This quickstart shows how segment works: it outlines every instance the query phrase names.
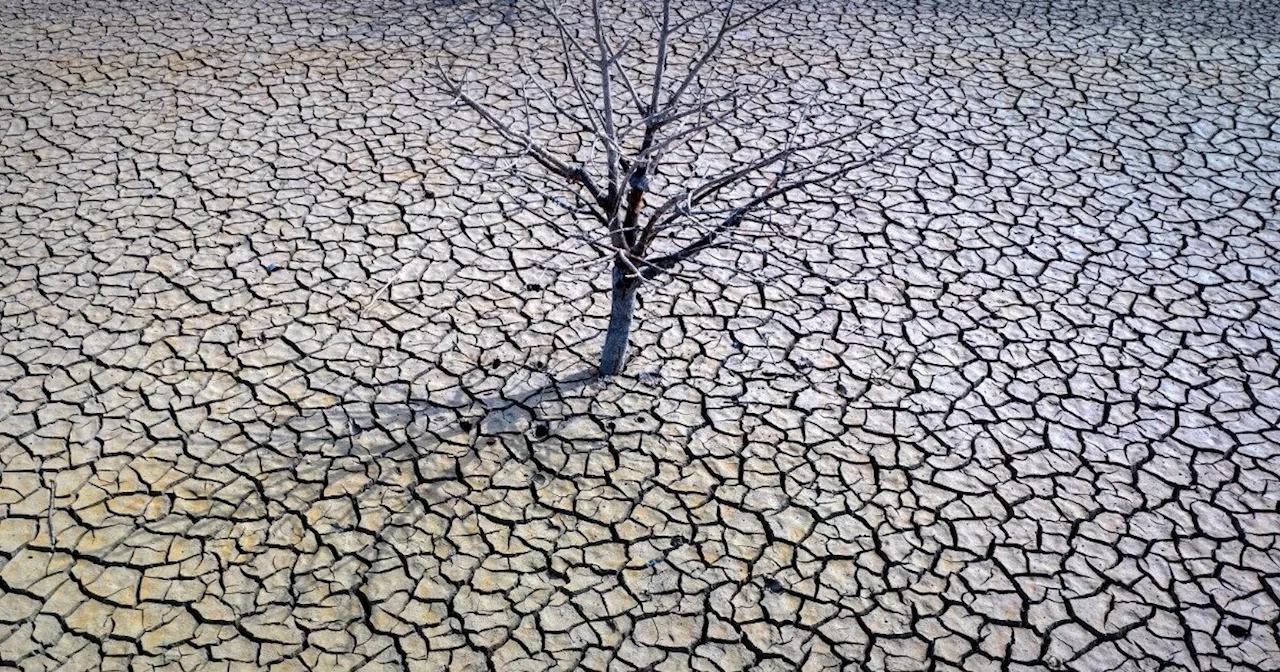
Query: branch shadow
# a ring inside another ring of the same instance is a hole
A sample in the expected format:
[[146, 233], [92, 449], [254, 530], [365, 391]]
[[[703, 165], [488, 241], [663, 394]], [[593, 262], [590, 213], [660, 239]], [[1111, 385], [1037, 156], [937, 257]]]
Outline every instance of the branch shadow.
[[558, 377], [548, 376], [547, 382], [534, 386], [474, 395], [458, 384], [444, 399], [412, 398], [406, 402], [377, 402], [350, 400], [301, 412], [283, 422], [283, 426], [297, 435], [296, 447], [299, 455], [322, 455], [328, 457], [388, 458], [413, 459], [419, 457], [444, 454], [460, 456], [471, 449], [479, 438], [521, 435], [539, 432], [539, 407], [547, 403], [566, 402], [591, 386], [604, 382], [593, 368]]

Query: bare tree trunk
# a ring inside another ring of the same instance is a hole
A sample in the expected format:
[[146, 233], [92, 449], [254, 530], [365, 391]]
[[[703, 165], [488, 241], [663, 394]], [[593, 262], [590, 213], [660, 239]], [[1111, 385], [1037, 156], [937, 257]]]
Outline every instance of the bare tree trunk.
[[601, 356], [600, 373], [603, 377], [619, 374], [625, 365], [629, 336], [634, 310], [635, 297], [641, 280], [635, 277], [629, 277], [629, 270], [620, 262], [615, 262], [611, 291], [611, 309], [610, 320]]
[[[734, 44], [740, 28], [792, 0], [706, 0], [686, 17], [678, 0], [660, 0], [660, 18], [646, 0], [641, 3], [594, 0], [535, 0], [542, 16], [554, 23], [559, 49], [548, 53], [518, 49], [520, 78], [510, 81], [524, 100], [523, 113], [486, 103], [496, 93], [487, 81], [477, 99], [469, 95], [468, 77], [454, 78], [451, 65], [439, 64], [442, 90], [472, 112], [507, 152], [489, 157], [521, 185], [506, 193], [514, 205], [549, 225], [561, 239], [579, 241], [602, 261], [612, 257], [611, 315], [597, 370], [602, 377], [617, 375], [625, 368], [637, 292], [643, 282], [656, 280], [708, 249], [758, 250], [760, 241], [794, 238], [767, 214], [789, 207], [791, 194], [838, 183], [908, 143], [909, 135], [868, 156], [859, 150], [871, 123], [848, 129], [821, 129], [809, 102], [798, 98], [782, 112], [767, 104], [777, 94], [798, 94], [788, 72], [740, 79], [721, 53], [723, 46]], [[703, 171], [703, 161], [729, 138], [753, 128], [772, 138], [755, 154]], [[555, 119], [581, 128], [542, 130], [531, 109], [545, 110], [549, 104]], [[630, 45], [646, 45], [657, 32], [653, 65]], [[773, 130], [780, 119], [788, 125], [778, 138]], [[501, 0], [509, 11], [524, 2]], [[574, 95], [551, 94], [568, 86]], [[790, 218], [800, 232], [799, 214]], [[811, 269], [807, 275], [828, 279]]]

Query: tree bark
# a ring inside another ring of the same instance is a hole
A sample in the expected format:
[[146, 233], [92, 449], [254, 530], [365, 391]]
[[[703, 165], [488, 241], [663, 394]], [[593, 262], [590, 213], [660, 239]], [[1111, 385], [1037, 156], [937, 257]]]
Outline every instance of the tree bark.
[[615, 262], [611, 291], [611, 309], [610, 320], [601, 356], [600, 371], [601, 376], [611, 376], [620, 373], [625, 365], [628, 342], [634, 310], [635, 296], [640, 284], [640, 278], [628, 277], [629, 270], [620, 262]]

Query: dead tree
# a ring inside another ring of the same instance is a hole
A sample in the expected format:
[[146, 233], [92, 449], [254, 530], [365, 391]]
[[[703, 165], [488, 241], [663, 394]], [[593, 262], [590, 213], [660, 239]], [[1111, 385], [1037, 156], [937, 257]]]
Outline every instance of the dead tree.
[[[737, 75], [720, 57], [741, 31], [757, 25], [787, 0], [731, 0], [687, 3], [668, 0], [620, 0], [609, 8], [594, 0], [585, 8], [544, 0], [536, 12], [547, 21], [550, 43], [534, 44], [518, 60], [518, 78], [486, 83], [509, 90], [506, 107], [484, 96], [473, 96], [473, 73], [443, 63], [440, 72], [444, 89], [507, 147], [505, 172], [535, 200], [523, 200], [527, 210], [582, 244], [611, 266], [611, 313], [598, 368], [603, 377], [619, 373], [624, 366], [638, 290], [711, 249], [744, 246], [755, 248], [786, 232], [767, 215], [786, 205], [789, 195], [836, 182], [903, 144], [868, 150], [851, 142], [870, 128], [866, 125], [835, 133], [818, 128], [805, 99], [792, 97], [784, 114], [761, 106], [761, 101], [789, 95], [787, 76], [738, 63]], [[708, 150], [738, 134], [751, 134], [757, 145], [748, 158], [707, 164]]]

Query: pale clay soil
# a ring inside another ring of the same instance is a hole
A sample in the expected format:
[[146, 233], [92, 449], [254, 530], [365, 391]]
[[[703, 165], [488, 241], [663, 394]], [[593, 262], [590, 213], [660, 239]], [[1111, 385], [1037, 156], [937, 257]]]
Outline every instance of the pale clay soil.
[[31, 670], [409, 669], [414, 670], [1280, 670], [1280, 6], [1273, 2], [968, 2], [841, 4], [794, 9], [737, 43], [745, 67], [780, 66], [813, 89], [830, 125], [875, 120], [863, 142], [911, 133], [920, 143], [861, 172], [821, 203], [798, 204], [805, 243], [789, 251], [826, 269], [827, 282], [776, 273], [759, 285], [714, 268], [644, 290], [627, 374], [605, 382], [571, 381], [594, 364], [607, 315], [605, 273], [552, 271], [555, 236], [500, 206], [503, 196], [466, 155], [493, 143], [428, 84], [444, 31], [463, 62], [500, 72], [532, 28], [514, 9], [407, 2], [0, 1], [0, 666]]

